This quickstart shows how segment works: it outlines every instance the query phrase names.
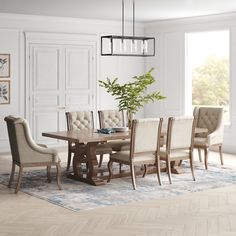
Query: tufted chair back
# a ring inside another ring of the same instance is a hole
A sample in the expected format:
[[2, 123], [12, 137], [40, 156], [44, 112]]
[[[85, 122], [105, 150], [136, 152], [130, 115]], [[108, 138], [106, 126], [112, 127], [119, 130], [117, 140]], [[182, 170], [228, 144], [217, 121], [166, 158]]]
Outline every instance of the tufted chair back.
[[68, 131], [69, 130], [79, 130], [92, 129], [94, 128], [93, 113], [92, 111], [77, 111], [73, 112], [66, 112], [67, 124]]
[[206, 128], [208, 129], [208, 133], [211, 134], [213, 132], [223, 124], [223, 108], [219, 107], [195, 107], [193, 114], [197, 120], [197, 124], [196, 127], [201, 128]]
[[102, 110], [98, 111], [100, 126], [100, 128], [106, 128], [119, 127], [123, 127], [125, 126], [124, 121], [124, 116], [123, 111], [113, 110]]

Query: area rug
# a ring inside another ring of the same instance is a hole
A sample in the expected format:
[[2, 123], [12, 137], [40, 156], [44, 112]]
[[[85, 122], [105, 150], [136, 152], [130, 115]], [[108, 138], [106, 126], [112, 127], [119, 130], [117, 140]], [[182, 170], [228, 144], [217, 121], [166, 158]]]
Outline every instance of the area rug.
[[[195, 164], [195, 172], [196, 182], [192, 181], [192, 177], [188, 163], [183, 163], [184, 174], [172, 174], [172, 185], [169, 184], [167, 174], [161, 172], [162, 186], [158, 185], [156, 174], [149, 174], [144, 178], [137, 176], [136, 180], [137, 190], [133, 190], [132, 187], [131, 178], [129, 177], [114, 179], [109, 183], [101, 186], [93, 186], [67, 178], [67, 173], [63, 170], [62, 184], [63, 182], [63, 190], [61, 191], [57, 190], [55, 171], [52, 174], [52, 183], [46, 183], [46, 170], [36, 170], [24, 173], [20, 191], [55, 204], [62, 206], [71, 210], [78, 211], [94, 209], [108, 206], [121, 205], [132, 203], [142, 202], [159, 198], [180, 195], [189, 192], [193, 192], [222, 187], [236, 184], [236, 170], [209, 163], [209, 170], [205, 171], [203, 163]], [[7, 185], [9, 178], [9, 174], [2, 174], [0, 177], [0, 183]], [[13, 182], [13, 188], [15, 184], [17, 183]], [[18, 179], [16, 175], [14, 179]], [[105, 163], [103, 168], [106, 168]]]

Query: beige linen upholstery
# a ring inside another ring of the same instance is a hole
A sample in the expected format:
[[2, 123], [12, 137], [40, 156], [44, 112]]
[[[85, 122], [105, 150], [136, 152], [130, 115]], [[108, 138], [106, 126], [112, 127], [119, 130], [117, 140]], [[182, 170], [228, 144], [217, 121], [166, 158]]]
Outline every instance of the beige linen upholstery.
[[205, 168], [208, 169], [208, 163], [209, 147], [214, 146], [218, 146], [220, 155], [221, 163], [223, 166], [223, 156], [222, 152], [223, 136], [223, 131], [224, 127], [223, 122], [223, 108], [219, 107], [195, 107], [193, 114], [197, 121], [196, 127], [199, 128], [206, 128], [208, 131], [208, 133], [198, 134], [197, 133], [194, 139], [194, 147], [198, 149], [199, 156], [200, 162], [201, 160], [201, 149], [205, 150], [204, 151], [204, 156]]
[[173, 162], [177, 160], [181, 161], [187, 159], [191, 160], [190, 161], [190, 165], [193, 178], [193, 180], [195, 180], [193, 167], [193, 141], [195, 125], [194, 118], [192, 117], [171, 117], [168, 119], [167, 138], [166, 145], [160, 149], [160, 159], [166, 161], [166, 167], [169, 179], [170, 184], [172, 183], [171, 176], [171, 162]]
[[[126, 126], [125, 123], [124, 113], [123, 111], [113, 110], [102, 110], [98, 111], [99, 118], [100, 128], [109, 128], [120, 127], [124, 127]], [[130, 146], [130, 140], [120, 140], [116, 141], [110, 141], [108, 142], [112, 149], [114, 151], [129, 150]]]
[[[76, 130], [80, 131], [81, 130], [85, 130], [94, 129], [94, 125], [93, 112], [91, 111], [76, 111], [72, 112], [66, 112], [67, 124], [67, 128], [69, 131], [72, 130]], [[106, 144], [98, 144], [96, 150], [96, 154], [100, 156], [101, 160], [103, 155], [104, 154], [108, 154], [112, 152], [112, 150], [110, 146]], [[74, 144], [73, 143], [69, 141], [68, 144], [68, 155], [67, 170], [69, 170], [70, 165], [71, 161], [71, 157], [72, 153], [75, 153], [76, 149]], [[80, 146], [85, 156], [85, 150], [86, 146], [85, 144], [81, 144]]]
[[148, 164], [156, 164], [157, 171], [157, 175], [159, 183], [161, 186], [160, 173], [160, 167], [158, 151], [159, 149], [159, 143], [161, 131], [162, 119], [145, 119], [133, 120], [132, 124], [131, 133], [130, 151], [122, 151], [110, 154], [110, 159], [108, 163], [109, 177], [108, 182], [110, 182], [112, 175], [112, 163], [115, 162], [122, 164], [125, 164], [130, 166], [132, 180], [133, 188], [136, 189], [136, 185], [134, 167], [136, 165], [144, 165], [145, 169], [144, 176], [145, 176]]
[[39, 145], [35, 143], [31, 136], [30, 130], [27, 121], [21, 118], [16, 118], [12, 116], [9, 116], [4, 119], [6, 121], [8, 130], [9, 139], [11, 150], [13, 162], [12, 163], [12, 170], [9, 185], [10, 188], [14, 177], [15, 165], [19, 165], [20, 169], [18, 178], [18, 182], [16, 188], [15, 193], [17, 193], [20, 187], [23, 171], [23, 167], [47, 166], [48, 181], [51, 182], [50, 175], [50, 169], [53, 164], [57, 167], [57, 183], [60, 190], [61, 188], [61, 173], [60, 160], [57, 152], [55, 149], [47, 148], [43, 145]]
[[124, 121], [124, 113], [122, 111], [114, 110], [102, 110], [98, 111], [99, 116], [100, 128], [108, 128], [117, 127], [121, 127], [125, 126]]

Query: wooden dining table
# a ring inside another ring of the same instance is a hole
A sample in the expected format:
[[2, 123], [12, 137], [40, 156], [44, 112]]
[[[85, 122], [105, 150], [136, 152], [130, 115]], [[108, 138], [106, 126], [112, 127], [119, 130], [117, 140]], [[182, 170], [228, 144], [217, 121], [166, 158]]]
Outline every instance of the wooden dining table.
[[[107, 134], [99, 133], [95, 130], [83, 130], [81, 131], [68, 131], [52, 132], [42, 133], [42, 135], [46, 137], [58, 139], [68, 141], [75, 143], [76, 152], [73, 158], [73, 173], [68, 177], [96, 186], [100, 185], [105, 184], [104, 179], [98, 176], [98, 163], [96, 155], [96, 148], [97, 144], [101, 142], [105, 142], [113, 140], [122, 140], [130, 138], [130, 131], [126, 132], [119, 132]], [[87, 167], [87, 174], [84, 174], [81, 168], [81, 163], [86, 163]], [[80, 146], [82, 144], [86, 144], [86, 155], [82, 152]]]
[[[130, 131], [124, 132], [118, 132], [107, 134], [100, 133], [96, 130], [92, 130], [70, 131], [66, 131], [52, 132], [42, 133], [42, 135], [46, 137], [68, 141], [75, 143], [76, 152], [73, 158], [73, 173], [68, 175], [68, 177], [96, 186], [105, 184], [104, 177], [98, 176], [99, 170], [98, 163], [96, 155], [96, 147], [98, 143], [103, 142], [114, 140], [130, 139]], [[172, 173], [182, 173], [182, 169], [178, 167], [178, 163], [172, 163]], [[196, 128], [195, 133], [206, 133], [209, 131], [204, 128]], [[85, 175], [81, 167], [81, 163], [86, 163], [87, 167], [87, 172]], [[86, 144], [86, 156], [81, 150], [80, 145]], [[165, 136], [167, 132], [164, 128], [161, 135]], [[121, 177], [123, 175], [118, 175]]]

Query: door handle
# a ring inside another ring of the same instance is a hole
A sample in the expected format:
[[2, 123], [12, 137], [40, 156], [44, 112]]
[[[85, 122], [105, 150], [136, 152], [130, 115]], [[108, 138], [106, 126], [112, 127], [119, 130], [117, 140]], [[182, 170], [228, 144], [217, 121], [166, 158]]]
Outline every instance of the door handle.
[[67, 108], [65, 107], [58, 107], [58, 110], [65, 110]]

